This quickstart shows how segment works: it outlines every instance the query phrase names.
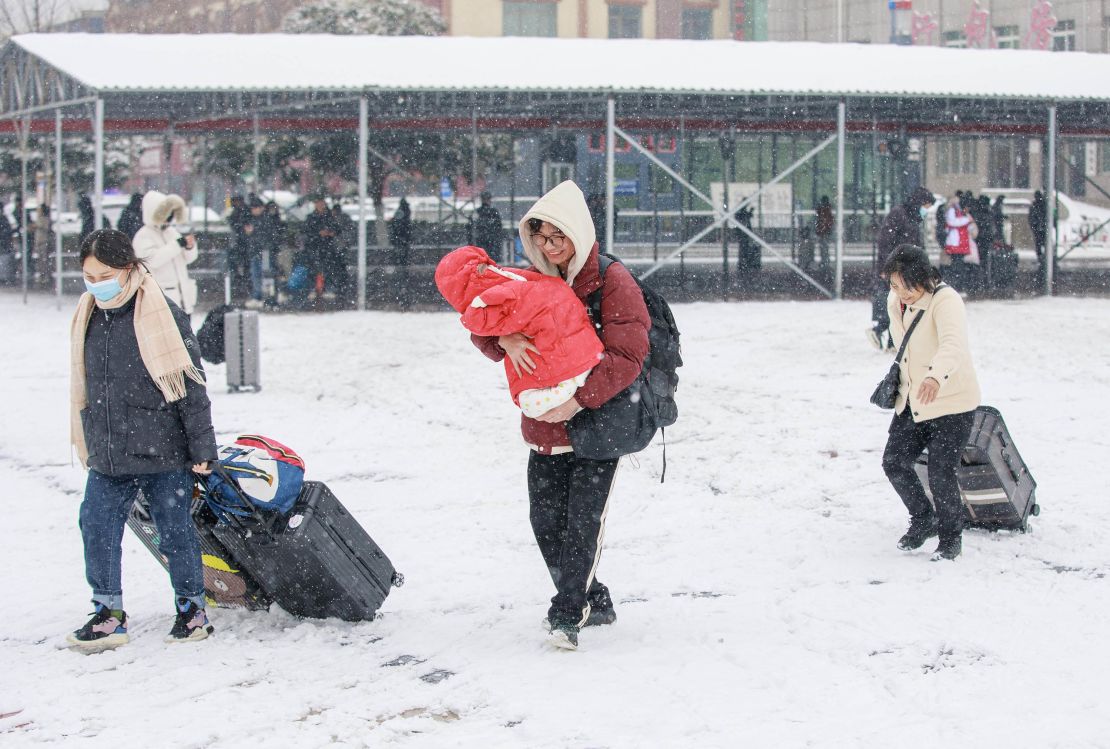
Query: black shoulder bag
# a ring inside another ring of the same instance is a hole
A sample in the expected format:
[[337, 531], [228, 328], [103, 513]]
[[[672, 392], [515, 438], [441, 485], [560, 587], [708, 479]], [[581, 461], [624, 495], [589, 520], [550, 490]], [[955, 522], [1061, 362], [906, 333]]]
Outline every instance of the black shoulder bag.
[[913, 320], [904, 337], [895, 359], [888, 372], [875, 389], [870, 399], [871, 403], [883, 409], [893, 409], [896, 405], [900, 379], [900, 363], [911, 335], [924, 314], [925, 310], [920, 310]]

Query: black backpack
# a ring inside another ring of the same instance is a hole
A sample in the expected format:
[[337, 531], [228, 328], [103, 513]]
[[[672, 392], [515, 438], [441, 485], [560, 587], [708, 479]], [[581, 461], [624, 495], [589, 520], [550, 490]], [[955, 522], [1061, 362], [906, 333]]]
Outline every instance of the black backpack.
[[[649, 333], [649, 353], [644, 364], [644, 370], [656, 400], [657, 416], [657, 426], [662, 429], [675, 423], [678, 413], [675, 397], [679, 379], [676, 369], [683, 364], [680, 345], [680, 333], [669, 305], [665, 298], [653, 288], [644, 284], [635, 274], [630, 273], [641, 290], [651, 321]], [[602, 289], [600, 288], [588, 296], [588, 307], [591, 318], [600, 330]], [[620, 259], [605, 253], [599, 253], [599, 273], [603, 282], [608, 267], [615, 262], [620, 263]]]
[[216, 307], [209, 312], [197, 333], [197, 337], [200, 348], [201, 357], [214, 365], [225, 362], [225, 348], [224, 317], [227, 312], [236, 311], [235, 306], [221, 305]]
[[[654, 418], [656, 428], [663, 430], [677, 421], [678, 411], [675, 396], [679, 380], [677, 369], [683, 364], [680, 345], [680, 333], [668, 303], [659, 292], [641, 282], [635, 274], [631, 274], [642, 292], [651, 321], [649, 332], [649, 353], [645, 360], [643, 372], [655, 401]], [[587, 310], [596, 328], [601, 329], [601, 304], [603, 288], [598, 288], [587, 297]], [[599, 252], [599, 273], [603, 286], [606, 271], [611, 264], [621, 262], [617, 257]], [[664, 430], [664, 462], [663, 472], [665, 477], [665, 434]]]

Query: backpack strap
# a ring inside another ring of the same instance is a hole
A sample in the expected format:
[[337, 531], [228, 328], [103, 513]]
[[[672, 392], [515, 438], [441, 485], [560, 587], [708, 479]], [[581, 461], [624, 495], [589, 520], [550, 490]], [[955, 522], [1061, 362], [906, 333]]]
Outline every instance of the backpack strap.
[[599, 252], [598, 258], [599, 262], [599, 276], [602, 282], [601, 286], [587, 296], [586, 305], [588, 314], [594, 326], [599, 333], [602, 327], [601, 305], [605, 274], [610, 265], [620, 261], [609, 255]]

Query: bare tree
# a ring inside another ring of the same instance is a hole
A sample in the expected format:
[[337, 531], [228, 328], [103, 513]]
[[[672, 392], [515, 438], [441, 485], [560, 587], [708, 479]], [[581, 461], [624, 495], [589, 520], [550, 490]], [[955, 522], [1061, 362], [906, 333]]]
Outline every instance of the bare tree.
[[48, 31], [61, 19], [68, 6], [64, 0], [0, 0], [0, 38], [6, 38], [15, 34]]

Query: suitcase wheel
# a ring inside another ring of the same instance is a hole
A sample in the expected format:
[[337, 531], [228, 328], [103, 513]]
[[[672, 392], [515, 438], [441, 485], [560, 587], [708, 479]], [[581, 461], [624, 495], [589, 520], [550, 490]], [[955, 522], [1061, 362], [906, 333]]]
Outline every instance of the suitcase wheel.
[[1031, 509], [1030, 514], [1034, 516], [1039, 516], [1040, 510], [1039, 504], [1033, 504]]
[[392, 586], [397, 587], [402, 587], [405, 581], [404, 575], [398, 572], [394, 572], [392, 576], [391, 581]]

